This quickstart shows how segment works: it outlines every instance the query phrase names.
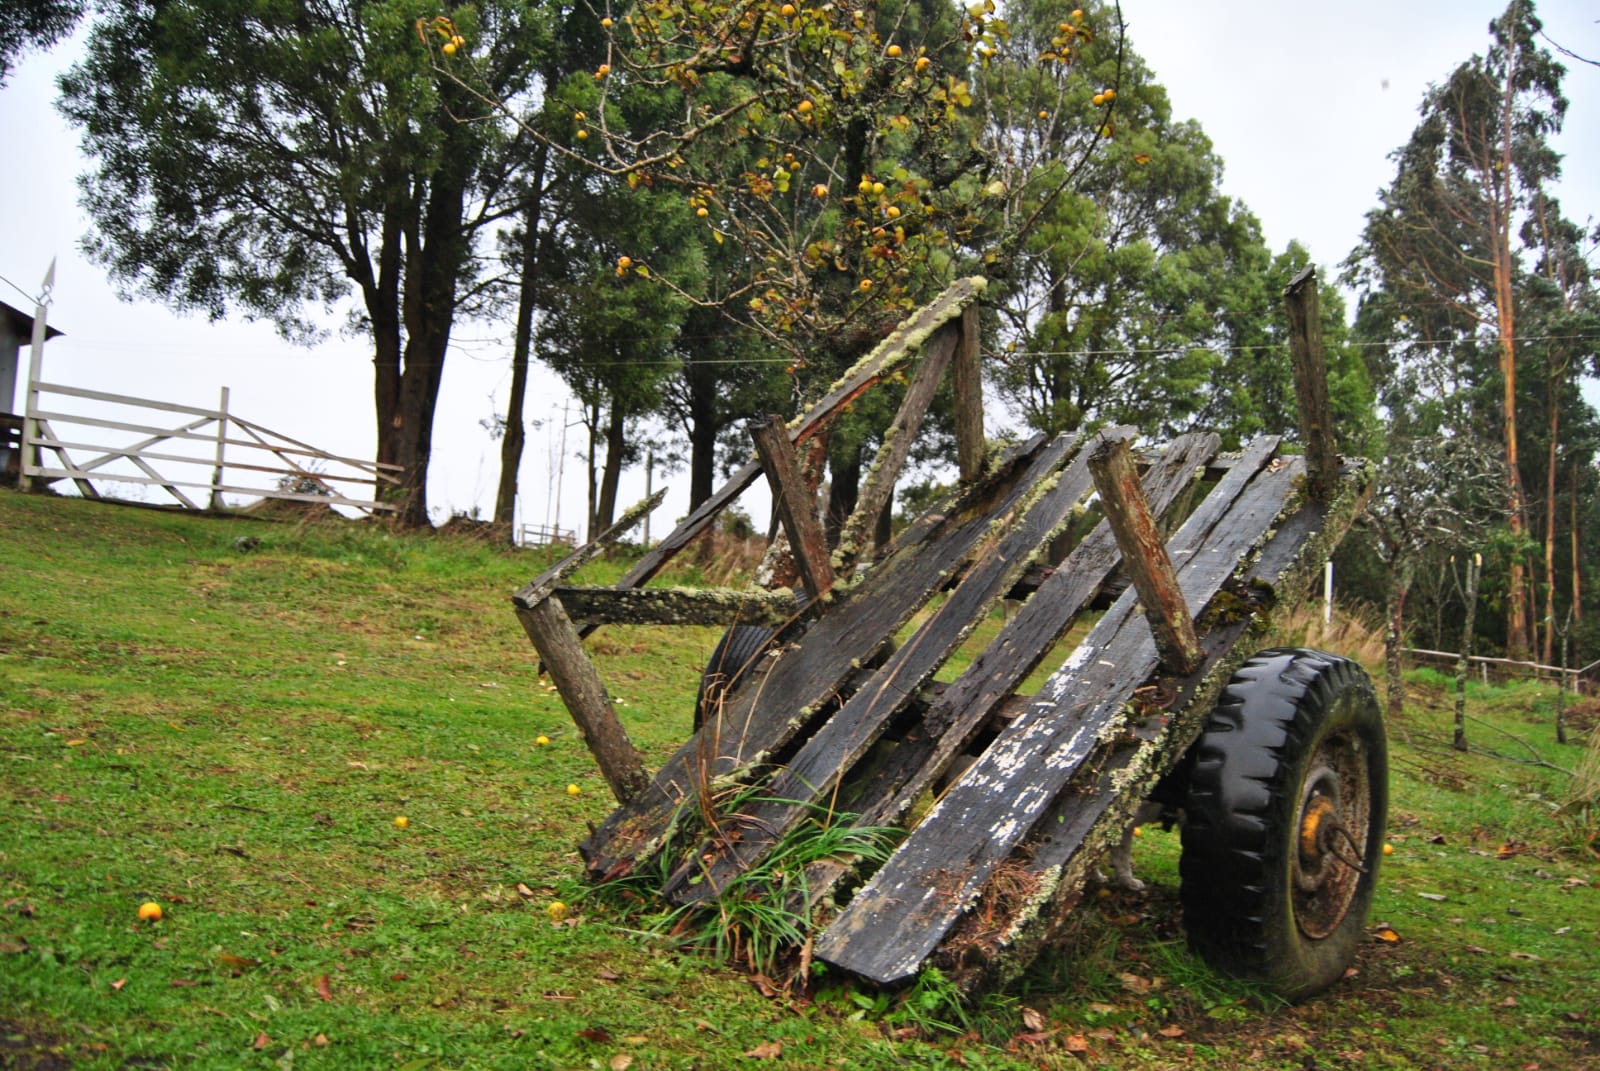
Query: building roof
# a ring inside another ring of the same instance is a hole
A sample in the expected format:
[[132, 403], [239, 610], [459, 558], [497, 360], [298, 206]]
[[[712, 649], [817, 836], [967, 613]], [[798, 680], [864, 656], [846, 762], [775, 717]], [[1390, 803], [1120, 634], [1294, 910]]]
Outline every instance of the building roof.
[[[26, 339], [31, 337], [34, 320], [33, 316], [0, 300], [0, 315], [4, 316], [11, 326], [15, 336]], [[47, 324], [45, 335], [46, 340], [63, 335], [62, 331]]]

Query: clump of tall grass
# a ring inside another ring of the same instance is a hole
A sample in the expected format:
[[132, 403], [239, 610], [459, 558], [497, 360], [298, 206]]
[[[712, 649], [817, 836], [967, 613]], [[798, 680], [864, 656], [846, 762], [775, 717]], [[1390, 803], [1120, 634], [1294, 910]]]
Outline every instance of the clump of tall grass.
[[1331, 621], [1324, 623], [1321, 600], [1309, 600], [1289, 612], [1275, 615], [1267, 645], [1317, 648], [1346, 656], [1360, 662], [1372, 673], [1380, 673], [1384, 662], [1384, 632], [1376, 613], [1360, 603], [1335, 608]]
[[1559, 812], [1574, 833], [1575, 839], [1592, 853], [1600, 856], [1600, 731], [1591, 730], [1585, 751], [1574, 768], [1568, 789]]

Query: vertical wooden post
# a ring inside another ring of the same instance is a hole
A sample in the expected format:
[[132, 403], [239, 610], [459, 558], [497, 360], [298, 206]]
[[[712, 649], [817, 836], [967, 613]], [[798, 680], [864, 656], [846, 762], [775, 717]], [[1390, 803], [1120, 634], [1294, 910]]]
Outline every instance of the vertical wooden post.
[[36, 490], [34, 478], [29, 472], [29, 467], [40, 468], [38, 414], [38, 386], [41, 376], [43, 347], [45, 340], [48, 312], [54, 287], [56, 262], [53, 258], [44, 278], [41, 295], [36, 302], [32, 327], [29, 368], [25, 392], [24, 415], [18, 488], [24, 492]]
[[952, 376], [955, 399], [956, 432], [959, 475], [962, 481], [972, 481], [981, 474], [986, 451], [984, 432], [981, 369], [979, 359], [980, 327], [978, 306], [974, 304], [965, 307], [960, 323], [960, 338], [955, 355]]
[[222, 495], [223, 478], [225, 463], [224, 457], [227, 431], [230, 389], [224, 385], [221, 389], [217, 420], [216, 453], [209, 507], [212, 511], [221, 512], [225, 507]]
[[1150, 624], [1163, 668], [1174, 674], [1187, 674], [1200, 664], [1201, 654], [1193, 622], [1163, 540], [1146, 501], [1125, 439], [1103, 439], [1090, 455], [1088, 463], [1108, 522], [1122, 554], [1122, 564], [1143, 603], [1145, 615]]
[[760, 460], [771, 486], [774, 504], [788, 538], [801, 581], [810, 599], [814, 601], [832, 587], [834, 579], [824, 534], [815, 510], [808, 486], [800, 467], [784, 421], [774, 414], [765, 421], [752, 421], [750, 428]]
[[1329, 501], [1337, 485], [1338, 469], [1327, 383], [1327, 370], [1320, 325], [1320, 311], [1314, 266], [1308, 266], [1296, 275], [1284, 290], [1289, 326], [1290, 346], [1301, 434], [1307, 450], [1307, 487], [1314, 501]]
[[584, 651], [573, 624], [558, 599], [551, 595], [530, 606], [517, 606], [517, 615], [551, 677], [618, 802], [625, 804], [649, 786], [642, 759], [623, 728], [601, 678]]

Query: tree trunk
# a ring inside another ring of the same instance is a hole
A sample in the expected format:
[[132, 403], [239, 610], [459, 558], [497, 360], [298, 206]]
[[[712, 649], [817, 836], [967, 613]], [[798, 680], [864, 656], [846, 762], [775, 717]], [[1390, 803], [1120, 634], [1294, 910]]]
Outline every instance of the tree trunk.
[[518, 307], [515, 325], [511, 383], [505, 432], [501, 450], [501, 466], [494, 513], [494, 523], [510, 526], [514, 523], [520, 464], [525, 446], [526, 434], [524, 408], [530, 356], [532, 326], [539, 272], [538, 252], [544, 175], [548, 152], [541, 144], [535, 158], [524, 225]]
[[1559, 401], [1557, 394], [1556, 371], [1552, 370], [1550, 388], [1549, 438], [1546, 480], [1546, 527], [1544, 543], [1544, 597], [1542, 661], [1547, 665], [1551, 663], [1554, 651], [1555, 592], [1556, 586], [1554, 574], [1554, 548], [1556, 533], [1557, 496], [1556, 491], [1556, 467], [1558, 459]]
[[620, 476], [626, 451], [625, 421], [621, 406], [613, 402], [606, 430], [606, 453], [596, 510], [596, 522], [591, 531], [591, 538], [611, 526], [615, 514]]
[[1388, 603], [1386, 616], [1387, 624], [1385, 636], [1387, 711], [1388, 717], [1397, 717], [1404, 712], [1404, 688], [1402, 672], [1402, 652], [1404, 629], [1404, 606], [1415, 567], [1407, 557], [1389, 562]]
[[1481, 555], [1475, 554], [1467, 561], [1467, 581], [1465, 597], [1465, 619], [1456, 669], [1455, 687], [1456, 691], [1453, 748], [1465, 752], [1468, 748], [1465, 730], [1465, 690], [1471, 658], [1475, 645], [1475, 619], [1481, 564]]

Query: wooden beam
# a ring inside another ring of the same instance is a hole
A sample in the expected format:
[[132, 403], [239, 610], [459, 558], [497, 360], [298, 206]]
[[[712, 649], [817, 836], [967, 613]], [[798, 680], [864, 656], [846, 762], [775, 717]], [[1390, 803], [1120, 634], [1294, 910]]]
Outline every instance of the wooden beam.
[[956, 321], [944, 325], [929, 341], [925, 355], [888, 430], [858, 497], [854, 510], [842, 528], [839, 543], [842, 570], [865, 556], [873, 527], [892, 496], [894, 487], [944, 374], [961, 340], [961, 328]]
[[618, 802], [626, 805], [649, 785], [642, 758], [623, 728], [601, 678], [589, 658], [559, 599], [551, 596], [531, 606], [517, 606], [517, 616], [558, 688], [567, 708]]
[[513, 595], [513, 601], [518, 607], [532, 608], [544, 599], [568, 576], [584, 564], [596, 557], [621, 536], [638, 524], [665, 498], [667, 488], [662, 488], [642, 502], [632, 507], [613, 525], [594, 539], [545, 571]]
[[960, 324], [961, 338], [956, 350], [952, 373], [954, 393], [958, 467], [960, 480], [973, 481], [981, 473], [986, 452], [983, 412], [983, 397], [981, 371], [979, 359], [980, 328], [978, 307], [974, 304], [965, 307]]
[[1199, 663], [1200, 651], [1193, 621], [1162, 537], [1143, 494], [1126, 439], [1104, 438], [1091, 454], [1089, 464], [1106, 518], [1122, 553], [1122, 567], [1131, 580], [1141, 600], [1164, 668], [1175, 674], [1187, 673]]
[[789, 591], [733, 590], [706, 590], [650, 588], [632, 589], [558, 587], [553, 595], [560, 599], [571, 618], [578, 622], [607, 623], [625, 623], [631, 625], [758, 625], [773, 627], [786, 623], [800, 611], [794, 596]]
[[[799, 445], [817, 435], [846, 404], [850, 403], [905, 363], [935, 331], [977, 301], [988, 284], [985, 279], [976, 276], [957, 280], [938, 297], [900, 323], [881, 343], [833, 384], [825, 396], [789, 423], [791, 441]], [[763, 471], [759, 461], [752, 461], [733, 475], [726, 484], [686, 517], [677, 528], [638, 561], [615, 586], [640, 587], [704, 530]]]
[[788, 539], [800, 580], [811, 600], [815, 601], [832, 587], [834, 579], [824, 532], [817, 515], [812, 495], [800, 467], [784, 421], [776, 414], [763, 421], [752, 421], [749, 428], [772, 491], [774, 502]]
[[1329, 501], [1336, 487], [1339, 475], [1328, 389], [1328, 377], [1320, 323], [1320, 310], [1314, 266], [1308, 266], [1295, 276], [1284, 290], [1289, 329], [1290, 347], [1300, 428], [1306, 446], [1308, 494], [1316, 501]]

